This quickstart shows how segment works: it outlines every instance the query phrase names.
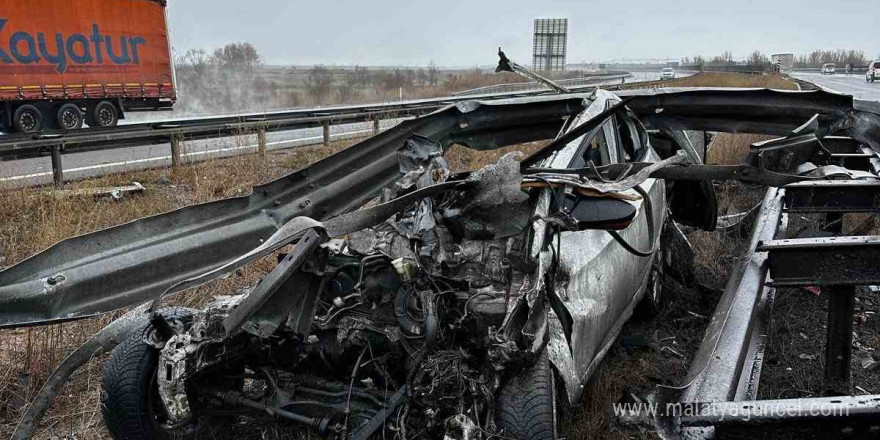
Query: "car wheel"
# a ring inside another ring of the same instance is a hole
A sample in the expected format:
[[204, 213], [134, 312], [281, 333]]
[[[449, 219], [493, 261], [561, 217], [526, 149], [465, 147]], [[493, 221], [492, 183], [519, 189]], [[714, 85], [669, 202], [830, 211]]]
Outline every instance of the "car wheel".
[[[114, 439], [127, 440], [170, 439], [170, 435], [162, 426], [166, 418], [165, 410], [158, 393], [156, 374], [158, 366], [159, 350], [143, 341], [152, 330], [152, 326], [148, 324], [132, 334], [128, 339], [114, 349], [105, 365], [103, 382], [102, 411], [106, 426]], [[193, 312], [189, 309], [171, 308], [160, 311], [166, 319], [179, 319], [185, 321], [191, 319]], [[196, 427], [189, 427], [178, 432], [174, 431], [174, 438], [195, 438], [203, 433]], [[199, 424], [203, 431], [215, 429], [213, 424]]]
[[43, 127], [43, 116], [40, 110], [35, 106], [29, 104], [25, 104], [17, 108], [14, 113], [13, 120], [14, 130], [18, 132], [27, 133], [35, 133], [41, 131]]
[[543, 440], [553, 440], [562, 438], [562, 423], [565, 404], [567, 399], [561, 398], [562, 393], [558, 392], [555, 376], [546, 349], [539, 353], [536, 363], [523, 369], [514, 376], [509, 378], [496, 395], [496, 424], [504, 438]]
[[105, 127], [116, 126], [118, 122], [119, 112], [115, 105], [108, 101], [101, 101], [91, 110], [89, 124], [92, 127]]
[[56, 113], [56, 121], [59, 128], [63, 130], [72, 130], [82, 128], [83, 124], [83, 113], [77, 105], [70, 103], [68, 103], [61, 106]]

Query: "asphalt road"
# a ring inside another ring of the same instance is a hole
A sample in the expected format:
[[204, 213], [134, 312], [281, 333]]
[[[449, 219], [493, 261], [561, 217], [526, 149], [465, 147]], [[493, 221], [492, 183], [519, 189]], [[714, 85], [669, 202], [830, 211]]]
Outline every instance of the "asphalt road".
[[[120, 172], [166, 166], [170, 165], [170, 144], [160, 144], [158, 145], [66, 154], [62, 156], [62, 161], [65, 180], [74, 180]], [[0, 186], [11, 186], [15, 187], [39, 185], [52, 183], [51, 158], [47, 155], [43, 157], [0, 162]], [[246, 150], [257, 151], [256, 137], [244, 138], [239, 137], [188, 142], [184, 145], [187, 159], [195, 161], [239, 154]], [[267, 134], [267, 149], [272, 150], [315, 144], [322, 142], [322, 130], [317, 128]], [[354, 124], [331, 126], [331, 139], [336, 140], [365, 136], [372, 131], [372, 123]], [[174, 113], [156, 113], [138, 114], [131, 122], [145, 122], [153, 119], [158, 120], [176, 119]], [[627, 79], [626, 83], [659, 80], [659, 72], [634, 72], [632, 77]], [[383, 120], [380, 127], [384, 130], [391, 127], [402, 120]], [[688, 73], [679, 73], [677, 77], [688, 76]]]
[[851, 95], [858, 99], [862, 99], [880, 101], [880, 80], [873, 83], [866, 83], [864, 74], [856, 74], [848, 75], [844, 73], [838, 73], [834, 75], [822, 75], [818, 73], [801, 73], [795, 72], [791, 76], [803, 80], [811, 82], [825, 88], [842, 93]]
[[[170, 144], [157, 144], [157, 145], [106, 150], [67, 154], [62, 155], [64, 178], [68, 181], [120, 172], [167, 166], [171, 165]], [[0, 186], [11, 186], [15, 187], [39, 185], [52, 183], [51, 159], [48, 154], [42, 157], [0, 162]], [[186, 160], [196, 161], [257, 151], [256, 136], [238, 137], [193, 141], [184, 143]], [[315, 144], [323, 142], [322, 128], [313, 128], [281, 132], [267, 133], [267, 150], [275, 150]], [[372, 132], [372, 122], [330, 126], [331, 140], [337, 140], [365, 136]], [[380, 127], [384, 130], [398, 123], [401, 119], [381, 121]]]

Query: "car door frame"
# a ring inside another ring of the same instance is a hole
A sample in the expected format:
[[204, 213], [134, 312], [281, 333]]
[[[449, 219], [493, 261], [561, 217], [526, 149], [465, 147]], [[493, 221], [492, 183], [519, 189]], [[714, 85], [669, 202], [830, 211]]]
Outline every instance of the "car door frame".
[[[551, 362], [565, 384], [571, 404], [580, 399], [585, 385], [631, 315], [635, 305], [644, 295], [653, 262], [657, 252], [648, 257], [639, 257], [629, 252], [605, 231], [588, 230], [551, 233], [551, 244], [558, 267], [557, 282], [553, 287], [568, 316], [559, 317], [556, 310], [549, 310], [550, 341], [548, 350]], [[662, 180], [649, 179], [641, 185], [650, 196], [654, 217], [654, 234], [649, 234], [644, 201], [635, 202], [640, 212], [631, 225], [619, 233], [623, 239], [638, 249], [650, 249], [658, 245], [662, 229], [666, 219], [665, 184]], [[548, 159], [544, 166], [568, 168], [589, 143], [590, 138], [609, 127], [613, 135], [613, 150], [608, 155], [619, 161], [622, 156], [616, 118], [632, 118], [625, 113], [609, 116], [609, 120], [573, 143], [578, 143], [574, 154], [561, 154]], [[637, 157], [631, 160], [656, 161], [660, 158], [653, 149], [643, 125], [636, 123], [642, 148]], [[588, 107], [595, 115], [613, 105], [620, 99], [607, 92]], [[590, 118], [580, 118], [568, 130], [586, 122]], [[571, 334], [566, 334], [562, 322], [570, 323]], [[648, 242], [651, 235], [655, 236], [655, 243]]]

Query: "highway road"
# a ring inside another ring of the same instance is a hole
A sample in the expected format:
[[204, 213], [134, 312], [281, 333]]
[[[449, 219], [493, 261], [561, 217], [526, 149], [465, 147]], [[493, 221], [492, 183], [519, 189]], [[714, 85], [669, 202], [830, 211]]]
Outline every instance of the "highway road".
[[811, 82], [818, 85], [841, 93], [848, 94], [860, 99], [880, 101], [880, 80], [873, 83], [866, 83], [864, 74], [854, 74], [850, 75], [844, 74], [826, 75], [822, 75], [818, 73], [804, 73], [796, 72], [791, 74], [792, 77]]
[[[127, 171], [169, 166], [171, 161], [169, 143], [150, 146], [126, 148], [67, 154], [62, 156], [64, 176], [67, 181]], [[39, 185], [52, 183], [51, 158], [47, 155], [43, 157], [0, 162], [0, 187], [15, 187]], [[186, 159], [193, 161], [236, 155], [248, 150], [255, 152], [257, 148], [255, 136], [244, 138], [230, 138], [195, 141], [185, 143]], [[267, 150], [283, 149], [316, 144], [322, 142], [322, 128], [267, 133]], [[330, 126], [331, 138], [335, 140], [365, 136], [372, 132], [372, 124], [368, 123]], [[175, 119], [174, 113], [154, 113], [140, 114], [130, 122], [141, 122]], [[627, 79], [627, 83], [658, 80], [660, 72], [634, 72], [634, 77]], [[391, 127], [403, 119], [381, 121], [381, 126], [383, 130]], [[682, 72], [678, 77], [690, 75]]]
[[[62, 159], [65, 181], [75, 180], [120, 172], [167, 166], [171, 165], [170, 144], [165, 144], [66, 154], [62, 155]], [[46, 156], [12, 161], [0, 161], [0, 186], [15, 187], [49, 184], [53, 182], [51, 160], [48, 154]], [[184, 142], [184, 149], [186, 160], [197, 161], [257, 151], [256, 135]], [[322, 143], [323, 139], [322, 128], [313, 128], [281, 132], [267, 132], [267, 150], [277, 150]], [[372, 122], [330, 126], [331, 140], [339, 140], [367, 136], [372, 132]], [[385, 130], [400, 122], [403, 119], [381, 120], [380, 127]]]

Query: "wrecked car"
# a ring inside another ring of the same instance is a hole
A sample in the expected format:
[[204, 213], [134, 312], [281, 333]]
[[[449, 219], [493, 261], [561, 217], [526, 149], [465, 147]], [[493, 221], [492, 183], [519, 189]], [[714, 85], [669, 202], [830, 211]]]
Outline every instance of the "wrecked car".
[[[387, 429], [405, 435], [425, 431], [429, 437], [474, 438], [496, 433], [517, 438], [553, 438], [558, 433], [556, 405], [578, 400], [587, 377], [647, 290], [644, 308], [656, 308], [660, 290], [658, 247], [666, 216], [664, 182], [658, 179], [624, 182], [613, 192], [555, 171], [631, 161], [656, 162], [659, 158], [638, 121], [620, 112], [540, 163], [544, 171], [523, 175], [513, 154], [469, 175], [450, 175], [440, 144], [415, 134], [398, 153], [402, 177], [370, 208], [321, 223], [301, 216], [291, 221], [295, 245], [279, 256], [279, 265], [250, 291], [234, 296], [219, 296], [203, 310], [155, 309], [149, 326], [114, 349], [105, 371], [104, 421], [115, 438], [152, 438], [161, 434], [192, 433], [214, 424], [210, 414], [218, 408], [249, 408], [306, 425], [322, 436], [365, 438]], [[572, 120], [569, 127], [578, 127], [615, 103], [616, 96], [600, 90], [590, 98], [586, 110]], [[142, 402], [160, 403], [143, 409]]]
[[[627, 319], [634, 313], [651, 313], [659, 304], [663, 269], [675, 257], [663, 236], [676, 236], [674, 220], [711, 231], [717, 218], [713, 179], [733, 179], [778, 186], [815, 177], [792, 172], [800, 162], [778, 157], [798, 145], [799, 136], [849, 135], [876, 149], [877, 113], [855, 107], [851, 97], [822, 92], [698, 89], [576, 94], [460, 104], [402, 124], [305, 169], [255, 189], [253, 195], [191, 207], [66, 241], [0, 274], [0, 327], [65, 321], [141, 304], [96, 336], [65, 361], [24, 416], [16, 435], [27, 436], [59, 385], [83, 359], [113, 347], [104, 378], [104, 419], [114, 438], [189, 437], [223, 426], [222, 419], [241, 414], [272, 417], [302, 425], [325, 437], [365, 439], [378, 434], [458, 438], [560, 438], [562, 407], [579, 402], [585, 385]], [[217, 296], [203, 309], [162, 308], [162, 298], [234, 273], [237, 268], [274, 255], [278, 265], [248, 291]], [[703, 131], [745, 131], [789, 136], [758, 150], [741, 166], [701, 166], [706, 153]], [[553, 141], [530, 157], [511, 155], [472, 173], [451, 174], [442, 154], [453, 144], [487, 150], [542, 139]], [[810, 172], [823, 171], [822, 150], [807, 153], [816, 164]]]

